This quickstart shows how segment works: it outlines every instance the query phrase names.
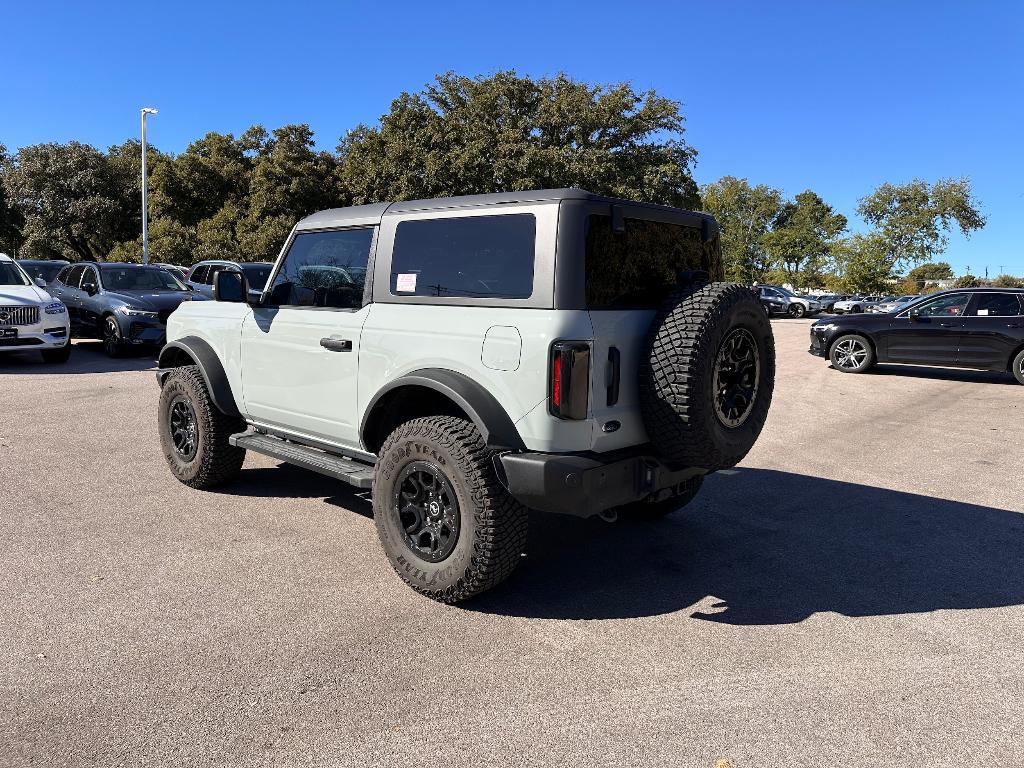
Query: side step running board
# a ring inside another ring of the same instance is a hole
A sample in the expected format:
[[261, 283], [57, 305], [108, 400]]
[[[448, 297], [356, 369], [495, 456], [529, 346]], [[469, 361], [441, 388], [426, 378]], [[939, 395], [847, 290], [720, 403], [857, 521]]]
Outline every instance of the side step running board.
[[373, 466], [282, 439], [255, 432], [244, 432], [229, 436], [229, 441], [231, 445], [258, 453], [343, 481], [361, 489], [371, 489], [374, 473]]

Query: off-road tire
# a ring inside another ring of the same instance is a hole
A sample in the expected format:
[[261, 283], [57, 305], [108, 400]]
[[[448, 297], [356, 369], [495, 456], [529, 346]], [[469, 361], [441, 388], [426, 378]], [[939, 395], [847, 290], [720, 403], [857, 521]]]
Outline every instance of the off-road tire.
[[[861, 373], [866, 371], [874, 365], [876, 361], [873, 347], [866, 337], [856, 334], [845, 334], [835, 339], [831, 344], [829, 350], [829, 359], [834, 369], [844, 373]], [[840, 350], [844, 349], [841, 345], [848, 342], [863, 352], [858, 354], [862, 361], [852, 367], [845, 367], [840, 357]]]
[[71, 345], [70, 341], [62, 347], [50, 349], [41, 350], [41, 356], [44, 363], [53, 364], [57, 364], [66, 363], [69, 359], [71, 352]]
[[[677, 288], [668, 298], [653, 321], [647, 343], [648, 354], [642, 359], [639, 374], [641, 411], [649, 439], [657, 454], [671, 465], [705, 468], [712, 471], [732, 467], [750, 451], [761, 431], [771, 403], [775, 374], [775, 345], [770, 323], [753, 291], [741, 285], [726, 283], [698, 283]], [[757, 389], [748, 412], [741, 424], [729, 427], [718, 417], [713, 383], [715, 365], [723, 342], [736, 329], [743, 329], [749, 334], [758, 356]]]
[[667, 499], [652, 502], [648, 501], [639, 501], [619, 507], [616, 510], [621, 519], [629, 521], [651, 521], [660, 519], [673, 512], [684, 507], [694, 500], [702, 487], [704, 477], [698, 476], [686, 482], [684, 490], [680, 493]]
[[1015, 378], [1020, 384], [1024, 384], [1024, 350], [1021, 350], [1015, 357], [1011, 365], [1011, 370]]
[[[439, 602], [454, 604], [492, 588], [507, 578], [517, 566], [526, 544], [528, 525], [528, 511], [509, 494], [499, 482], [493, 465], [494, 451], [489, 449], [476, 426], [467, 420], [451, 416], [435, 416], [411, 420], [400, 425], [388, 436], [379, 454], [373, 486], [373, 508], [376, 527], [385, 554], [400, 578], [416, 591]], [[433, 562], [420, 558], [405, 542], [405, 532], [396, 510], [397, 482], [404, 468], [415, 462], [428, 462], [441, 472], [451, 485], [457, 500], [459, 520], [459, 532], [454, 548], [442, 561]]]
[[[197, 489], [211, 488], [233, 480], [238, 476], [245, 457], [245, 450], [228, 444], [228, 436], [245, 430], [244, 419], [223, 414], [212, 402], [204, 380], [197, 366], [184, 366], [173, 369], [164, 382], [159, 399], [158, 425], [162, 450], [172, 474], [184, 484]], [[171, 405], [179, 396], [187, 401], [195, 414], [197, 446], [193, 457], [184, 459], [175, 447], [169, 427]]]

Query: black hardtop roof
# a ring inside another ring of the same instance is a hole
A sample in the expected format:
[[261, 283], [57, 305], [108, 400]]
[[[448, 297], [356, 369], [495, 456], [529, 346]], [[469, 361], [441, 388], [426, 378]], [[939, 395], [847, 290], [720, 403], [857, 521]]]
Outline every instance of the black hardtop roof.
[[[385, 214], [396, 214], [419, 211], [482, 207], [496, 205], [526, 204], [567, 200], [577, 200], [645, 207], [653, 210], [676, 211], [682, 210], [673, 207], [602, 196], [582, 189], [566, 188], [493, 193], [395, 202], [385, 202], [324, 210], [303, 218], [295, 227], [300, 230], [319, 229], [334, 227], [367, 225], [378, 223]], [[686, 212], [713, 221], [711, 214], [697, 212]]]

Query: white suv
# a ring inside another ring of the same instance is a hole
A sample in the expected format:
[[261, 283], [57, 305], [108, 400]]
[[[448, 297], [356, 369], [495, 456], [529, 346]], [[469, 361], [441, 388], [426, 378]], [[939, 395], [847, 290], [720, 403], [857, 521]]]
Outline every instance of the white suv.
[[62, 363], [67, 361], [71, 352], [68, 314], [64, 304], [56, 300], [45, 290], [46, 284], [42, 278], [33, 281], [18, 263], [5, 254], [0, 253], [0, 353], [18, 351], [39, 350], [45, 363]]
[[235, 479], [248, 449], [372, 490], [376, 526], [385, 552], [397, 573], [418, 592], [454, 603], [497, 584], [518, 564], [526, 540], [527, 508], [582, 516], [661, 515], [694, 498], [706, 473], [736, 464], [754, 444], [768, 412], [774, 381], [774, 344], [770, 324], [752, 290], [723, 281], [717, 222], [711, 216], [564, 189], [379, 204], [324, 211], [301, 220], [289, 236], [262, 295], [249, 299], [244, 273], [221, 270], [215, 281], [216, 302], [184, 303], [168, 320], [166, 346], [159, 356], [159, 438], [172, 473], [187, 485], [204, 488]]

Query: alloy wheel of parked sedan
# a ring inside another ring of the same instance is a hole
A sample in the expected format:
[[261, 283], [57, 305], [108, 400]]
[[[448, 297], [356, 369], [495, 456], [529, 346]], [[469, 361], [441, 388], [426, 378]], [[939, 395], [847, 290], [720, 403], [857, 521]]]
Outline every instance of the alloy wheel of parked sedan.
[[793, 318], [802, 318], [806, 313], [806, 309], [803, 304], [797, 303], [791, 303], [788, 309], [789, 316]]
[[838, 370], [849, 373], [859, 373], [870, 367], [874, 362], [874, 353], [868, 341], [862, 337], [854, 335], [848, 335], [840, 338], [833, 344], [830, 354], [831, 363]]

